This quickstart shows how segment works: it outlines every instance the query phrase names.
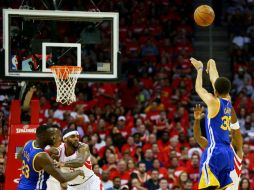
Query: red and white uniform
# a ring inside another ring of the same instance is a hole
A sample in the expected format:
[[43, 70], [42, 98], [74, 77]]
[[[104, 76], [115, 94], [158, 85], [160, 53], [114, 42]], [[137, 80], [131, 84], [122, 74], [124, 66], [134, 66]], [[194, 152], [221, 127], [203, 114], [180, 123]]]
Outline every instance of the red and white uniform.
[[230, 177], [232, 178], [234, 185], [232, 186], [231, 187], [232, 190], [238, 190], [240, 178], [242, 166], [242, 159], [240, 159], [238, 155], [236, 153], [232, 145], [231, 146], [231, 147], [234, 153], [234, 167], [235, 169], [230, 172]]
[[[78, 176], [74, 179], [68, 182], [67, 181], [68, 186], [68, 190], [103, 190], [102, 184], [100, 179], [94, 173], [92, 169], [92, 165], [91, 162], [90, 157], [89, 157], [82, 167], [77, 168], [63, 167], [62, 166], [61, 170], [66, 173], [72, 172], [76, 170], [83, 170], [85, 174], [85, 177], [81, 176]], [[66, 156], [65, 151], [65, 144], [63, 143], [59, 146], [60, 156], [59, 161], [62, 162], [66, 162], [77, 158], [78, 153], [77, 151], [73, 154], [69, 156]], [[48, 187], [49, 190], [53, 190], [52, 189], [56, 190], [60, 187], [58, 186], [58, 188], [50, 188]], [[58, 189], [60, 190], [62, 188]], [[58, 184], [59, 185], [59, 181]]]

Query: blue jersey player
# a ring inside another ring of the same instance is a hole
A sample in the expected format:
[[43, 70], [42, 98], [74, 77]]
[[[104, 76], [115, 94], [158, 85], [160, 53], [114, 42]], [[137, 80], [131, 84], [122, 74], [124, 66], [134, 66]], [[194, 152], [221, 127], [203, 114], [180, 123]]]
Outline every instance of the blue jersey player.
[[48, 145], [53, 145], [58, 138], [57, 136], [59, 129], [54, 126], [42, 125], [37, 128], [36, 133], [36, 140], [32, 140], [27, 142], [24, 147], [22, 151], [22, 176], [18, 186], [17, 190], [46, 190], [46, 182], [50, 174], [62, 183], [69, 181], [80, 175], [84, 176], [83, 171], [79, 170], [69, 173], [62, 173], [59, 168], [54, 167], [54, 161], [50, 157], [43, 149]]
[[208, 142], [208, 147], [204, 151], [201, 158], [200, 165], [199, 189], [230, 189], [233, 184], [230, 176], [230, 172], [234, 169], [234, 154], [230, 146], [230, 142], [229, 135], [230, 131], [231, 113], [232, 105], [230, 99], [229, 93], [231, 88], [231, 84], [229, 80], [223, 77], [219, 77], [216, 67], [215, 61], [211, 59], [208, 61], [207, 70], [209, 74], [210, 80], [213, 86], [214, 94], [208, 93], [202, 86], [203, 63], [191, 57], [191, 62], [196, 69], [197, 73], [195, 88], [196, 91], [200, 97], [205, 103], [207, 106], [207, 112], [205, 117], [206, 121], [206, 135]]

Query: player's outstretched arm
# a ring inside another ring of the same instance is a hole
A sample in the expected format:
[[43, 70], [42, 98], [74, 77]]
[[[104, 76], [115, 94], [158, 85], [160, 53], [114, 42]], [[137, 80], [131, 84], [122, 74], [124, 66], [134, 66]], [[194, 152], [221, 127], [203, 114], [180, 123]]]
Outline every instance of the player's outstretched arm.
[[232, 109], [231, 120], [231, 124], [230, 126], [232, 130], [231, 129], [232, 140], [232, 144], [233, 146], [236, 150], [237, 155], [242, 159], [243, 155], [243, 149], [242, 151], [243, 141], [240, 129], [240, 127], [238, 122], [236, 113], [233, 107]]
[[217, 104], [216, 99], [211, 93], [208, 93], [206, 89], [204, 89], [202, 85], [203, 85], [202, 77], [203, 73], [203, 64], [202, 62], [197, 60], [194, 58], [190, 58], [190, 60], [192, 64], [195, 68], [197, 70], [197, 74], [195, 86], [195, 89], [197, 93], [200, 97], [205, 103], [207, 106]]
[[78, 153], [77, 158], [66, 162], [61, 165], [63, 167], [67, 167], [76, 168], [81, 167], [83, 166], [85, 161], [87, 160], [90, 155], [90, 153], [89, 146], [85, 144], [81, 144], [78, 150]]
[[33, 95], [34, 93], [35, 91], [36, 93], [36, 87], [34, 86], [32, 86], [26, 94], [23, 104], [22, 108], [24, 112], [25, 111], [28, 111], [30, 107], [30, 103]]
[[217, 78], [219, 78], [219, 75], [216, 67], [216, 63], [213, 59], [209, 59], [207, 63], [207, 67], [206, 71], [209, 75], [210, 81], [212, 85], [214, 90], [215, 90], [215, 89], [214, 85]]
[[199, 105], [196, 105], [194, 109], [194, 127], [193, 125], [194, 133], [194, 138], [201, 148], [205, 149], [207, 147], [208, 143], [207, 139], [201, 135], [200, 122], [200, 121], [204, 116], [203, 112], [203, 108]]
[[[61, 183], [64, 183], [69, 181], [75, 178], [79, 175], [84, 176], [84, 172], [80, 170], [78, 170], [68, 173], [64, 173], [60, 171], [60, 169], [55, 167], [54, 164], [53, 160], [50, 157], [46, 152], [42, 152], [44, 153], [39, 153], [37, 157], [35, 159], [37, 160], [34, 160], [34, 166], [36, 170], [44, 169], [45, 171], [46, 172], [51, 175], [55, 178]], [[41, 168], [40, 169], [36, 169], [39, 168]]]

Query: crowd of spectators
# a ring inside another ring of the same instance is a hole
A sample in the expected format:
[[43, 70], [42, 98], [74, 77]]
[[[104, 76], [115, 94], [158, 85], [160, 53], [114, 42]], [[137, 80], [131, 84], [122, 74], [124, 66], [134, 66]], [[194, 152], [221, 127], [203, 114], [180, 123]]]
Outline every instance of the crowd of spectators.
[[[40, 113], [40, 123], [57, 124], [63, 129], [70, 128], [76, 128], [80, 134], [81, 141], [89, 144], [93, 158], [93, 171], [102, 179], [105, 190], [114, 189], [146, 190], [155, 189], [186, 190], [197, 189], [197, 185], [199, 170], [199, 162], [202, 151], [195, 142], [192, 132], [189, 117], [191, 113], [191, 96], [193, 88], [189, 58], [193, 51], [192, 46], [193, 25], [192, 16], [192, 0], [152, 0], [148, 1], [128, 0], [107, 0], [98, 2], [97, 7], [102, 11], [117, 11], [120, 15], [120, 27], [119, 31], [121, 54], [121, 62], [123, 77], [121, 81], [114, 83], [77, 83], [77, 102], [68, 106], [55, 103], [56, 92], [54, 83], [40, 83], [34, 88], [30, 88], [27, 94], [33, 95], [33, 99], [39, 99], [41, 108]], [[254, 99], [253, 80], [253, 35], [253, 13], [246, 14], [248, 6], [231, 1], [232, 5], [228, 9], [225, 17], [230, 28], [229, 33], [232, 43], [232, 49], [231, 54], [233, 69], [235, 73], [233, 83], [233, 94], [234, 106], [238, 114], [240, 124], [243, 132], [245, 143], [243, 147], [244, 152], [243, 171], [241, 183], [241, 189], [253, 183], [254, 164], [250, 161], [254, 159], [253, 145], [254, 129], [254, 120], [253, 103]], [[0, 145], [0, 183], [4, 177], [1, 173], [4, 163], [5, 149], [8, 126], [9, 105], [16, 92], [14, 88], [1, 90], [0, 102], [1, 136], [2, 145]], [[87, 6], [81, 0], [67, 4], [63, 4], [64, 10], [86, 10]], [[30, 111], [22, 115], [23, 121], [28, 123]], [[246, 37], [238, 36], [238, 30], [241, 28]], [[249, 22], [244, 24], [245, 16], [251, 17]], [[235, 28], [236, 23], [242, 26]], [[9, 1], [8, 6], [13, 6]], [[36, 7], [42, 9], [46, 7]]]
[[245, 188], [241, 187], [243, 189], [254, 189], [254, 167], [253, 163], [254, 157], [254, 99], [254, 0], [246, 1], [242, 0], [238, 1], [230, 0], [232, 1], [228, 1], [229, 5], [225, 13], [225, 18], [228, 25], [228, 31], [229, 37], [231, 41], [231, 48], [230, 53], [233, 77], [233, 93], [234, 107], [237, 113], [241, 129], [242, 134], [244, 138], [244, 142], [243, 149], [244, 153], [242, 175], [242, 184], [245, 183]]

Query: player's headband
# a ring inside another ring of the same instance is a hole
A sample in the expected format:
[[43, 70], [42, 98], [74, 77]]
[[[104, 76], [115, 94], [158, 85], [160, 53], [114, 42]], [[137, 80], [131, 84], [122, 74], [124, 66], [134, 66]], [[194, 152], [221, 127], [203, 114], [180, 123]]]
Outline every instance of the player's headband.
[[77, 131], [71, 131], [67, 133], [63, 136], [63, 139], [67, 138], [72, 135], [79, 135], [79, 132]]

